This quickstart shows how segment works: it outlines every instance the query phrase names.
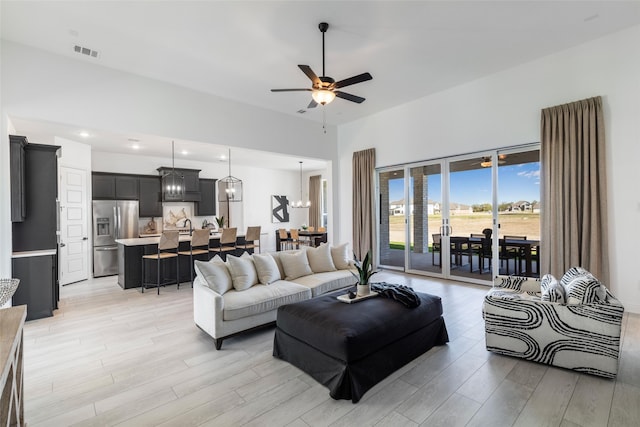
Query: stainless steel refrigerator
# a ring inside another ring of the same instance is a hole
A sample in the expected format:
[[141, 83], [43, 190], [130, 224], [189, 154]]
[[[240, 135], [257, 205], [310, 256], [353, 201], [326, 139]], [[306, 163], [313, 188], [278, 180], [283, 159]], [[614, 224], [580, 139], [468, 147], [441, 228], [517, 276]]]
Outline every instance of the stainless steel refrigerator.
[[123, 201], [107, 200], [101, 201], [95, 200], [93, 204], [93, 276], [98, 277], [118, 274], [118, 263], [116, 239], [139, 238], [138, 209], [138, 201]]

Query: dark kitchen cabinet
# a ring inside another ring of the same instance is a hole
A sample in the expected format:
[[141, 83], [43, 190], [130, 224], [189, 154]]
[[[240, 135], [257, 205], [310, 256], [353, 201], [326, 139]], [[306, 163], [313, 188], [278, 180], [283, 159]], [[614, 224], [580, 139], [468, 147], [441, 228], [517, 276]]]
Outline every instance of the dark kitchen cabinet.
[[59, 146], [35, 144], [28, 143], [24, 148], [25, 183], [24, 190], [26, 209], [24, 221], [12, 223], [12, 246], [13, 252], [22, 252], [38, 250], [49, 250], [57, 248], [57, 237], [56, 232], [58, 228], [57, 217], [57, 158]]
[[26, 217], [25, 175], [25, 147], [28, 143], [27, 138], [23, 136], [10, 135], [10, 184], [11, 206], [11, 222], [22, 222]]
[[138, 177], [134, 176], [124, 175], [115, 175], [115, 190], [116, 200], [139, 200], [138, 181]]
[[211, 216], [216, 215], [216, 179], [199, 179], [200, 195], [200, 201], [194, 204], [194, 215], [199, 216]]
[[99, 172], [92, 173], [92, 198], [95, 200], [139, 200], [138, 176], [134, 175], [118, 174]]
[[92, 198], [95, 200], [115, 200], [115, 176], [111, 174], [92, 173]]
[[162, 209], [161, 184], [161, 179], [158, 177], [139, 177], [139, 217], [162, 217], [163, 214]]
[[21, 280], [12, 300], [12, 306], [27, 304], [27, 321], [47, 317], [52, 317], [54, 308], [57, 308], [58, 292], [57, 267], [56, 254], [49, 255], [16, 257], [12, 258], [12, 276]]

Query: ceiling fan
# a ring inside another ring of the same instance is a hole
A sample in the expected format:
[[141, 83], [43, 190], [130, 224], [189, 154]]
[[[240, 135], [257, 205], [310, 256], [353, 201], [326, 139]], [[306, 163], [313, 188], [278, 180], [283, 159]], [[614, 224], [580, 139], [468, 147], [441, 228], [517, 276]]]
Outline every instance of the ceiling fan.
[[362, 103], [366, 99], [361, 97], [337, 90], [344, 87], [373, 79], [371, 74], [367, 72], [337, 82], [332, 78], [325, 75], [325, 50], [324, 35], [329, 27], [328, 23], [323, 22], [319, 24], [319, 28], [322, 34], [322, 76], [318, 77], [312, 69], [307, 65], [297, 65], [312, 82], [312, 88], [282, 89], [271, 89], [272, 92], [305, 91], [312, 92], [312, 100], [307, 108], [315, 108], [318, 104], [325, 105], [331, 102], [337, 97], [357, 103]]

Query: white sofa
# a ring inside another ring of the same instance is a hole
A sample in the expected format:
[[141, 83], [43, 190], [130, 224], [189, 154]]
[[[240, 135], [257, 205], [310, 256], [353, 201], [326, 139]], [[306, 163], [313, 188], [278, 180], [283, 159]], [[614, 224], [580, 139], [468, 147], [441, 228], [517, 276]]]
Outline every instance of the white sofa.
[[284, 251], [267, 254], [244, 255], [239, 257], [228, 256], [226, 264], [216, 257], [208, 262], [196, 261], [196, 277], [193, 284], [194, 321], [196, 325], [212, 337], [218, 350], [221, 348], [223, 340], [239, 333], [275, 322], [278, 307], [282, 305], [306, 300], [331, 291], [353, 286], [355, 279], [349, 270], [351, 264], [347, 244], [334, 247], [325, 244], [317, 248]]
[[621, 329], [624, 307], [593, 275], [578, 266], [567, 271], [560, 281], [547, 274], [541, 280], [514, 276], [497, 276], [493, 287], [486, 296], [483, 305], [483, 316], [485, 320], [486, 347], [489, 351], [613, 379], [617, 375]]

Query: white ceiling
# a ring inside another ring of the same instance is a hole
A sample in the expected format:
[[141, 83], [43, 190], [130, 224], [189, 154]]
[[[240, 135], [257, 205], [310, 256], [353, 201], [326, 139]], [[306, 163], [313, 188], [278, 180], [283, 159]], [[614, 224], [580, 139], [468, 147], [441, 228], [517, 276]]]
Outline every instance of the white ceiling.
[[[2, 0], [2, 38], [73, 58], [172, 83], [204, 92], [315, 121], [323, 121], [322, 107], [311, 109], [301, 115], [295, 111], [306, 108], [310, 100], [309, 92], [271, 93], [270, 88], [310, 88], [310, 82], [296, 64], [308, 64], [318, 75], [322, 75], [321, 34], [317, 27], [322, 20], [331, 24], [326, 36], [326, 74], [338, 80], [369, 71], [374, 79], [343, 90], [367, 98], [363, 104], [356, 104], [340, 99], [325, 107], [327, 123], [339, 125], [574, 46], [640, 23], [640, 1], [237, 1], [20, 1]], [[98, 58], [93, 58], [73, 52], [74, 44], [98, 51]], [[35, 125], [25, 121], [19, 124], [26, 130]]]

